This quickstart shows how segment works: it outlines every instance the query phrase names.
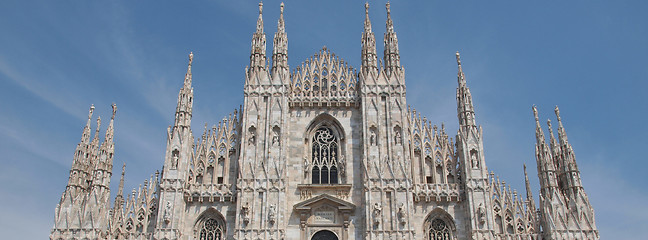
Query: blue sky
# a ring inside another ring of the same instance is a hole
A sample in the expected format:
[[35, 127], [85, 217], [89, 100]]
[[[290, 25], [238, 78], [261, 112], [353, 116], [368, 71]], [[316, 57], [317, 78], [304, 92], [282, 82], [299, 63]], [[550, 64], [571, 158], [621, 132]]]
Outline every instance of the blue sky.
[[[133, 189], [163, 164], [166, 126], [172, 124], [178, 90], [182, 84], [189, 51], [195, 54], [193, 69], [195, 99], [193, 124], [195, 135], [200, 136], [205, 122], [213, 125], [241, 104], [245, 65], [249, 64], [250, 41], [258, 14], [256, 1], [190, 1], [186, 2], [130, 1], [13, 1], [0, 1], [0, 153], [0, 165], [0, 230], [7, 239], [42, 239], [48, 235], [53, 223], [54, 209], [66, 184], [75, 147], [80, 138], [90, 104], [96, 105], [95, 116], [109, 119], [113, 101], [119, 106], [115, 123], [115, 173], [112, 186], [117, 185], [119, 168], [123, 162], [127, 162], [126, 189]], [[602, 239], [637, 239], [648, 226], [648, 196], [645, 153], [648, 111], [645, 92], [648, 88], [648, 4], [644, 1], [396, 1], [392, 2], [392, 15], [400, 45], [401, 61], [406, 70], [408, 103], [435, 124], [445, 123], [449, 133], [457, 130], [455, 97], [456, 77], [455, 51], [461, 51], [464, 69], [474, 98], [478, 124], [483, 125], [486, 166], [522, 193], [524, 188], [522, 164], [527, 163], [536, 198], [539, 183], [535, 174], [533, 103], [538, 106], [541, 119], [554, 118], [553, 107], [558, 104], [569, 139], [575, 150], [585, 188], [596, 211], [597, 222]], [[325, 46], [357, 68], [360, 64], [360, 43], [364, 14], [364, 1], [286, 1], [285, 17], [289, 43], [289, 64], [294, 67]], [[370, 14], [380, 53], [386, 15], [383, 1], [371, 1]], [[265, 1], [264, 16], [269, 52], [279, 13], [279, 1]]]

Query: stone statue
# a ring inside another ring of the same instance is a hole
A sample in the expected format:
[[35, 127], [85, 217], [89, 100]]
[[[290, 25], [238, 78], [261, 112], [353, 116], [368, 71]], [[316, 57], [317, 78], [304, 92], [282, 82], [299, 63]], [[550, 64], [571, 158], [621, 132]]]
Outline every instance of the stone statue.
[[254, 132], [250, 132], [249, 135], [250, 135], [248, 139], [248, 144], [251, 145], [255, 144], [256, 137], [256, 133]]
[[178, 163], [178, 154], [175, 150], [172, 155], [173, 155], [172, 157], [171, 168], [173, 169], [177, 169]]
[[339, 172], [341, 176], [345, 176], [345, 167], [346, 165], [345, 160], [343, 155], [341, 155], [338, 159], [337, 163], [339, 170]]
[[478, 208], [477, 213], [479, 220], [479, 222], [483, 224], [486, 220], [485, 216], [486, 214], [485, 215], [485, 210], [482, 203], [481, 202]]
[[245, 202], [241, 209], [241, 216], [242, 214], [244, 224], [248, 224], [250, 219], [249, 218], [249, 203], [247, 202]]
[[402, 143], [402, 139], [401, 135], [399, 131], [396, 131], [395, 138], [395, 142], [397, 145], [401, 145]]
[[476, 155], [478, 154], [474, 153], [471, 153], [471, 160], [473, 168], [478, 168], [479, 166], [479, 160], [478, 162]]
[[170, 201], [167, 201], [165, 206], [165, 210], [163, 216], [164, 221], [167, 223], [169, 223], [171, 218], [171, 205]]
[[404, 207], [405, 209], [404, 203], [401, 203], [398, 208], [398, 210], [397, 215], [399, 220], [401, 224], [405, 224], [405, 212]]
[[377, 225], [380, 223], [380, 217], [382, 209], [380, 203], [374, 203], [372, 212], [372, 216], [374, 224]]
[[370, 135], [370, 144], [373, 146], [377, 145], [376, 144], [376, 135], [374, 130], [371, 130]]
[[309, 157], [304, 157], [304, 173], [306, 177], [307, 177], [310, 171], [310, 162], [308, 158]]
[[274, 133], [273, 131], [272, 144], [274, 146], [278, 146], [280, 142], [279, 138], [279, 134], [275, 131]]
[[276, 208], [274, 204], [270, 204], [268, 212], [268, 220], [270, 223], [274, 223], [275, 222]]

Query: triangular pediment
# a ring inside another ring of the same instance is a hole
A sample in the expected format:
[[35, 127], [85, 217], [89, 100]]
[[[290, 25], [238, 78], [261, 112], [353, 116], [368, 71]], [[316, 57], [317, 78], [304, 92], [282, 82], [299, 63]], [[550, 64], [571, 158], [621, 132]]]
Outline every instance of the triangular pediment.
[[315, 197], [298, 203], [294, 205], [294, 209], [301, 211], [306, 210], [310, 210], [314, 207], [319, 206], [323, 204], [326, 204], [330, 206], [335, 207], [339, 210], [346, 210], [353, 211], [357, 207], [353, 204], [344, 200], [337, 198], [327, 194], [322, 194]]

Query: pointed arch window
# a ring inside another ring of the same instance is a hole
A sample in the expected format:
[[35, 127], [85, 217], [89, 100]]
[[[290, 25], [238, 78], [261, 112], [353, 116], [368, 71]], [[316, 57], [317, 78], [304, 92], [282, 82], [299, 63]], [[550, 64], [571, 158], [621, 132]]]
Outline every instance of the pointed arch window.
[[449, 227], [447, 223], [441, 219], [438, 219], [438, 218], [431, 221], [426, 230], [427, 231], [426, 236], [427, 236], [426, 240], [450, 240], [451, 238], [451, 232]]
[[220, 240], [224, 239], [223, 234], [223, 229], [221, 224], [215, 219], [207, 219], [203, 224], [203, 225], [200, 230], [199, 236], [199, 240]]
[[312, 184], [338, 184], [338, 168], [339, 144], [339, 140], [333, 133], [332, 129], [326, 126], [322, 126], [315, 131], [312, 138], [312, 153], [311, 157], [313, 166], [312, 171]]

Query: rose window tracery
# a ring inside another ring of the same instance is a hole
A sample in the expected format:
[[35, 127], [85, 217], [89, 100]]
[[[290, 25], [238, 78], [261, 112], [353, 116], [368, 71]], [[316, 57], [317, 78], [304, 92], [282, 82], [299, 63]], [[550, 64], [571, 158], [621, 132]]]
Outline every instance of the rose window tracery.
[[429, 225], [427, 231], [427, 240], [449, 240], [451, 239], [450, 230], [446, 222], [440, 219], [434, 219]]
[[223, 232], [222, 227], [219, 223], [219, 222], [214, 219], [207, 219], [209, 220], [205, 221], [200, 231], [199, 240], [222, 240], [223, 238]]

